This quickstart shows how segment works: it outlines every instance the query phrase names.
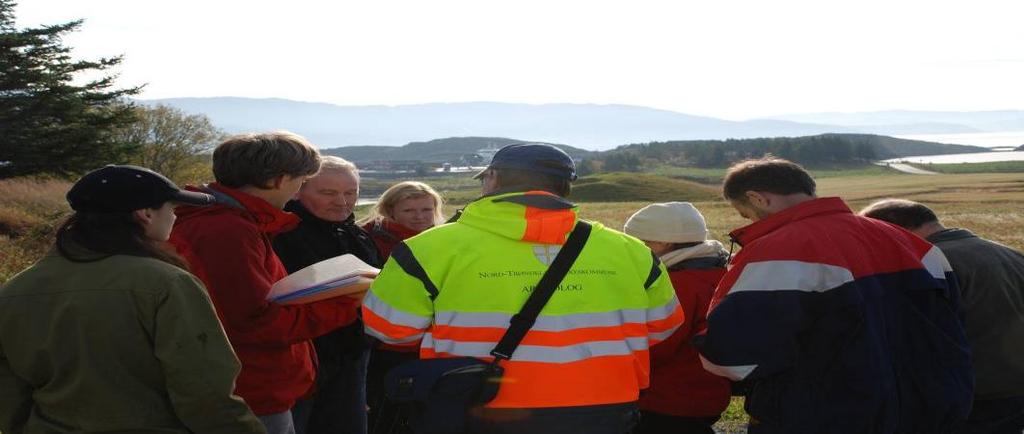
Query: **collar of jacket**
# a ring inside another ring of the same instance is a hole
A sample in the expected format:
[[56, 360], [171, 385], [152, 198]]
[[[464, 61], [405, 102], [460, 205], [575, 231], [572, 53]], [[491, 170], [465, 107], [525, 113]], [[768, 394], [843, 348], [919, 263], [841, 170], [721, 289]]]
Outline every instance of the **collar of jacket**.
[[402, 241], [418, 234], [423, 231], [416, 231], [387, 218], [380, 218], [380, 219], [373, 221], [366, 229], [373, 233], [391, 237], [398, 241]]
[[316, 216], [297, 200], [290, 200], [283, 209], [298, 216], [302, 222], [333, 228], [352, 226], [355, 220], [354, 213], [349, 215], [345, 220], [338, 222], [330, 221], [322, 219]]
[[488, 195], [471, 202], [465, 207], [457, 223], [466, 225], [511, 239], [544, 244], [564, 244], [568, 234], [573, 228], [576, 222], [578, 209], [576, 205], [569, 201], [552, 193], [541, 191], [523, 191]]
[[87, 248], [78, 243], [71, 236], [65, 236], [61, 242], [64, 252], [70, 255], [70, 258], [65, 256], [61, 251], [61, 247], [57, 247], [56, 244], [51, 247], [46, 256], [62, 258], [72, 262], [95, 262], [115, 255], [114, 254], [97, 252]]
[[939, 242], [956, 240], [961, 239], [977, 237], [977, 236], [967, 229], [957, 228], [949, 228], [934, 233], [928, 236], [926, 240], [934, 244]]
[[256, 223], [260, 231], [269, 235], [273, 235], [293, 229], [300, 221], [298, 216], [275, 207], [263, 199], [215, 182], [198, 187], [192, 186], [186, 186], [187, 190], [203, 192], [215, 196], [216, 204], [206, 207], [181, 206], [178, 210], [179, 216], [184, 217], [190, 214], [199, 214], [227, 209], [236, 209]]
[[850, 209], [840, 197], [826, 197], [809, 200], [771, 215], [766, 218], [735, 230], [730, 233], [731, 239], [736, 243], [743, 246], [784, 226], [794, 222], [819, 215], [844, 213], [853, 214]]

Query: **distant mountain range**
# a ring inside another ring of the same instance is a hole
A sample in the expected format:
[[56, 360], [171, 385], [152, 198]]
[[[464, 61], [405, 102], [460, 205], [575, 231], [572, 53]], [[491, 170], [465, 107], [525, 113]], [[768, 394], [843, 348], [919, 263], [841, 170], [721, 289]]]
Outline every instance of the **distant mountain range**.
[[637, 106], [581, 104], [547, 104], [537, 105], [487, 102], [451, 103], [393, 106], [344, 106], [277, 99], [260, 99], [229, 97], [142, 100], [142, 104], [167, 104], [191, 113], [204, 113], [218, 126], [230, 132], [262, 131], [280, 129], [290, 130], [306, 136], [321, 148], [360, 146], [397, 146], [447, 137], [512, 137], [525, 140], [564, 144], [587, 150], [604, 150], [625, 144], [664, 141], [791, 136], [802, 136], [826, 133], [918, 134], [967, 132], [1024, 129], [1024, 111], [955, 113], [933, 112], [878, 112], [857, 114], [829, 113], [785, 116], [745, 121], [732, 121]]
[[1024, 131], [1024, 111], [987, 111], [965, 112], [911, 111], [876, 111], [875, 112], [798, 114], [769, 117], [765, 119], [806, 123], [835, 125], [863, 130], [870, 133], [891, 135], [900, 134], [946, 134], [1015, 131]]

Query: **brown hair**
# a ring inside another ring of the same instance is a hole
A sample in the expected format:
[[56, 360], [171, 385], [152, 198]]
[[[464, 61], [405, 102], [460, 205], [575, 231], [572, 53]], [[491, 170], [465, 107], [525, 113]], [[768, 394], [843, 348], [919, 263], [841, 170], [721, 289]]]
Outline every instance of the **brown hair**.
[[[144, 228], [136, 221], [133, 212], [102, 213], [98, 212], [83, 212], [79, 211], [67, 218], [57, 230], [55, 244], [60, 255], [73, 262], [92, 262], [119, 254], [153, 258], [178, 267], [184, 270], [189, 271], [187, 263], [168, 242], [154, 240], [146, 237]], [[75, 253], [69, 244], [83, 247], [90, 252], [79, 255]], [[162, 204], [153, 209], [161, 208]]]
[[496, 188], [500, 191], [509, 191], [513, 190], [520, 191], [540, 190], [550, 192], [562, 197], [568, 197], [571, 192], [571, 181], [562, 177], [547, 174], [539, 172], [514, 169], [492, 168], [491, 171], [496, 180]]
[[213, 154], [213, 172], [217, 182], [231, 188], [237, 188], [248, 185], [263, 188], [269, 188], [268, 183], [276, 177], [284, 175], [292, 177], [315, 175], [318, 171], [321, 163], [319, 151], [303, 137], [289, 132], [282, 131], [265, 133], [251, 133], [232, 136], [217, 146]]
[[889, 222], [910, 230], [916, 229], [928, 223], [938, 222], [938, 218], [934, 212], [926, 206], [920, 203], [908, 200], [898, 199], [885, 199], [873, 203], [861, 210], [859, 214], [863, 216]]
[[370, 211], [367, 217], [360, 220], [359, 224], [364, 224], [385, 219], [389, 219], [394, 220], [393, 214], [394, 208], [398, 203], [404, 200], [413, 198], [432, 197], [435, 203], [434, 220], [435, 225], [445, 222], [442, 212], [444, 203], [443, 198], [431, 187], [427, 184], [415, 181], [404, 181], [393, 185], [384, 192]]
[[802, 193], [814, 196], [816, 189], [815, 182], [808, 172], [800, 165], [787, 160], [768, 155], [762, 158], [746, 160], [735, 164], [727, 170], [723, 183], [723, 196], [728, 200], [737, 200], [744, 199], [746, 191], [760, 191], [783, 195]]

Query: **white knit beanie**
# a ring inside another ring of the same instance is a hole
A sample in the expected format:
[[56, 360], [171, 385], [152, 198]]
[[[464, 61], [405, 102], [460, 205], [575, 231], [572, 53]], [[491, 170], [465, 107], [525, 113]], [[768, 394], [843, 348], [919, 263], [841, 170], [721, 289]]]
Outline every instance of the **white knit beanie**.
[[701, 242], [706, 240], [708, 232], [704, 218], [696, 208], [689, 202], [667, 202], [665, 203], [655, 203], [647, 206], [634, 213], [626, 222], [624, 226], [624, 232], [642, 240], [676, 243]]

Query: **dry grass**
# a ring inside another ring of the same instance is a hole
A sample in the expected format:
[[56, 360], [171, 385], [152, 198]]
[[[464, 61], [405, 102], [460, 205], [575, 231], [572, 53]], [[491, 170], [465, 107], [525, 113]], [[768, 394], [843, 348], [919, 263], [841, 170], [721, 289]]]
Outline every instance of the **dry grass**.
[[[948, 226], [966, 227], [984, 237], [998, 241], [1018, 249], [1024, 249], [1024, 195], [1024, 174], [1014, 173], [993, 174], [949, 174], [929, 176], [915, 176], [898, 174], [837, 177], [827, 177], [819, 180], [820, 195], [839, 195], [848, 201], [853, 209], [857, 210], [874, 200], [889, 197], [899, 197], [920, 201], [934, 208]], [[0, 181], [0, 282], [4, 282], [15, 272], [32, 263], [46, 249], [41, 245], [56, 222], [69, 211], [63, 196], [71, 185], [66, 181], [20, 178]], [[723, 200], [694, 202], [706, 217], [712, 237], [726, 241], [728, 231], [746, 224]], [[584, 217], [618, 229], [631, 214], [649, 202], [581, 203], [581, 210]], [[685, 198], [667, 196], [659, 200], [685, 200]], [[449, 205], [446, 215], [451, 215], [455, 207]]]
[[66, 208], [66, 204], [64, 196], [72, 184], [62, 180], [25, 178], [0, 179], [0, 208], [17, 208], [35, 214], [44, 214]]
[[[896, 197], [919, 201], [933, 208], [947, 226], [968, 228], [981, 236], [1024, 250], [1024, 178], [1024, 174], [982, 174], [915, 176], [894, 174], [894, 175], [825, 178], [819, 181], [819, 193], [823, 196], [839, 196], [845, 198], [853, 210], [857, 211], [875, 200], [891, 197]], [[743, 219], [723, 200], [694, 203], [706, 218], [712, 237], [722, 241], [728, 240], [728, 232], [749, 223]], [[613, 228], [620, 229], [629, 216], [649, 202], [616, 202], [612, 203], [581, 203], [581, 213], [584, 218], [598, 221]]]
[[69, 212], [64, 197], [71, 184], [65, 181], [46, 179], [17, 178], [0, 180], [0, 283], [5, 282], [16, 273], [30, 265], [41, 257], [49, 248], [51, 237], [57, 223]]
[[933, 208], [947, 227], [963, 227], [971, 230], [980, 236], [1006, 244], [1018, 250], [1024, 250], [1024, 201], [1024, 174], [1016, 173], [999, 174], [962, 174], [919, 176], [889, 176], [858, 178], [839, 178], [825, 179], [820, 182], [820, 191], [826, 195], [839, 195], [847, 199], [856, 211], [877, 199], [895, 197], [918, 201]]

